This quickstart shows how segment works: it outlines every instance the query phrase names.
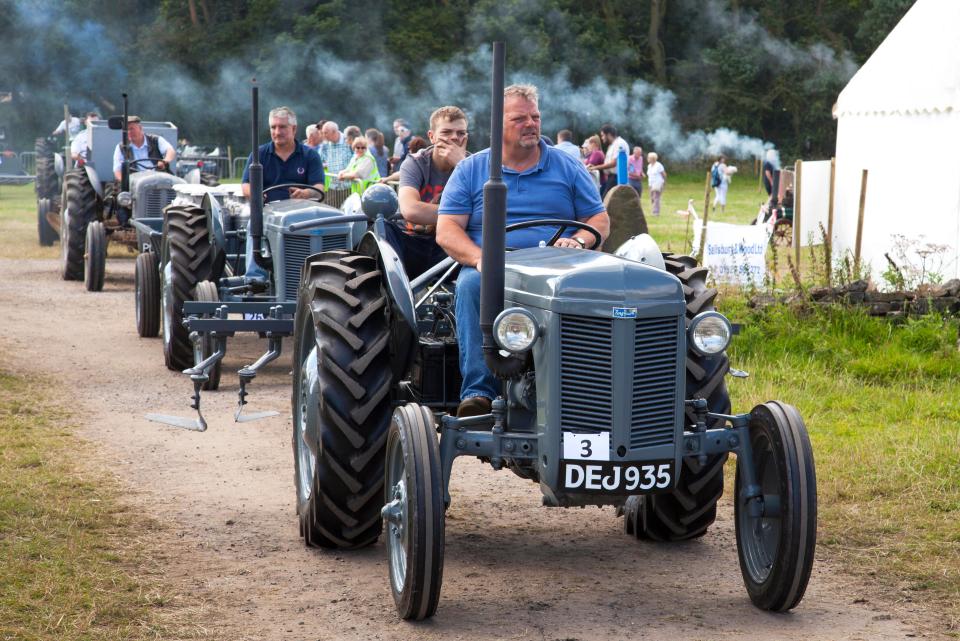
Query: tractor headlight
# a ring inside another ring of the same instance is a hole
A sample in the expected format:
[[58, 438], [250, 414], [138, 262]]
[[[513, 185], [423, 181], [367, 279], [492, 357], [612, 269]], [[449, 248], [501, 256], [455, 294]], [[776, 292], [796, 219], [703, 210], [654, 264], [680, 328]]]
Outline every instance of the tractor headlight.
[[539, 337], [539, 328], [532, 314], [527, 310], [520, 308], [509, 308], [501, 312], [495, 320], [493, 328], [494, 337], [498, 345], [503, 349], [513, 353], [521, 353], [527, 351]]
[[124, 192], [117, 193], [117, 202], [121, 207], [126, 208], [130, 208], [133, 203], [132, 196], [130, 192]]
[[693, 349], [702, 355], [707, 356], [713, 355], [723, 352], [729, 345], [732, 333], [731, 323], [721, 314], [714, 311], [708, 311], [697, 315], [691, 322], [688, 331], [689, 342]]

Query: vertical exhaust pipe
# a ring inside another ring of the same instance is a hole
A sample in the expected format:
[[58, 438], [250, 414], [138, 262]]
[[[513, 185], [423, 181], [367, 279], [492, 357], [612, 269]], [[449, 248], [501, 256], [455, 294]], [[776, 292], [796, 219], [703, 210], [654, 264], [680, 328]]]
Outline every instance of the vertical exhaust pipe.
[[485, 362], [495, 376], [509, 378], [519, 374], [525, 364], [525, 359], [511, 356], [502, 356], [493, 336], [494, 321], [504, 307], [504, 277], [506, 206], [507, 188], [502, 179], [502, 153], [503, 131], [505, 46], [504, 42], [493, 42], [491, 131], [489, 178], [483, 188], [483, 214], [481, 272], [480, 324], [483, 338], [482, 343]]
[[250, 195], [250, 214], [248, 242], [252, 243], [254, 261], [259, 266], [267, 270], [271, 269], [270, 261], [263, 256], [262, 249], [263, 225], [263, 167], [259, 161], [259, 139], [258, 135], [259, 121], [259, 88], [255, 83], [252, 87], [252, 125], [251, 130], [252, 150], [252, 160], [249, 167]]
[[127, 161], [127, 155], [129, 151], [128, 122], [128, 93], [122, 93], [123, 111], [122, 144], [121, 148], [124, 160], [121, 166], [121, 192], [129, 192], [129, 161]]

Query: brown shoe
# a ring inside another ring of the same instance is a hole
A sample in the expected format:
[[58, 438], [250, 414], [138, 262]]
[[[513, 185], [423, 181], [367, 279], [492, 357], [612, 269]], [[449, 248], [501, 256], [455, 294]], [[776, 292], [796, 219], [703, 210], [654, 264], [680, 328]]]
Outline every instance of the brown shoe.
[[480, 396], [466, 398], [458, 405], [456, 416], [460, 418], [489, 414], [491, 411], [492, 401], [488, 398]]

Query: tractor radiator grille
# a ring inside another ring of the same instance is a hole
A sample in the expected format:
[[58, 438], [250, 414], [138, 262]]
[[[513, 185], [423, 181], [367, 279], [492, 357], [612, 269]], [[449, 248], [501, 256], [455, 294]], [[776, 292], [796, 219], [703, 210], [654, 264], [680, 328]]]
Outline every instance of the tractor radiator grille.
[[630, 372], [631, 381], [618, 381], [616, 387], [630, 397], [619, 402], [629, 404], [629, 414], [622, 419], [629, 427], [631, 449], [671, 444], [674, 438], [678, 368], [686, 364], [678, 357], [678, 336], [680, 317], [640, 318], [633, 321], [633, 351], [631, 355], [629, 333], [620, 335], [627, 344], [614, 343], [614, 323], [626, 323], [631, 321], [564, 315], [560, 321], [561, 345], [561, 429], [612, 430], [614, 419], [614, 381], [615, 361]]
[[677, 385], [677, 364], [684, 365], [683, 361], [678, 362], [678, 325], [680, 317], [636, 319], [632, 390], [630, 448], [669, 444], [673, 441]]
[[[317, 236], [301, 235], [285, 235], [284, 240], [284, 263], [285, 286], [284, 296], [285, 300], [292, 301], [296, 300], [302, 268], [309, 256], [317, 251], [311, 248], [311, 239]], [[320, 251], [343, 249], [348, 249], [348, 238], [346, 234], [322, 235]]]
[[561, 319], [561, 425], [563, 429], [611, 430], [613, 421], [613, 352], [612, 319], [563, 315]]
[[145, 215], [148, 217], [162, 217], [164, 208], [172, 202], [176, 196], [176, 192], [172, 189], [168, 188], [161, 188], [157, 189], [151, 189], [146, 192], [146, 211]]

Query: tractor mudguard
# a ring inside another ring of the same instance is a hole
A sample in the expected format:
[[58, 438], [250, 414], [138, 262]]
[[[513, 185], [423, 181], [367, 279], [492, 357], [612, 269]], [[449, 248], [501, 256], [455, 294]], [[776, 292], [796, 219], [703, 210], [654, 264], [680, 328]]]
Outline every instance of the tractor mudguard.
[[226, 246], [226, 239], [224, 231], [221, 209], [219, 202], [209, 193], [205, 193], [202, 198], [201, 206], [206, 214], [207, 222], [211, 242], [216, 252]]
[[358, 252], [371, 256], [377, 257], [380, 261], [385, 283], [394, 309], [405, 321], [411, 332], [416, 336], [417, 328], [413, 295], [403, 265], [392, 246], [369, 230], [361, 240], [357, 248]]
[[96, 192], [99, 198], [104, 198], [103, 188], [96, 171], [91, 165], [84, 163], [83, 168], [87, 175], [88, 179]]

